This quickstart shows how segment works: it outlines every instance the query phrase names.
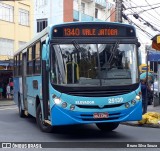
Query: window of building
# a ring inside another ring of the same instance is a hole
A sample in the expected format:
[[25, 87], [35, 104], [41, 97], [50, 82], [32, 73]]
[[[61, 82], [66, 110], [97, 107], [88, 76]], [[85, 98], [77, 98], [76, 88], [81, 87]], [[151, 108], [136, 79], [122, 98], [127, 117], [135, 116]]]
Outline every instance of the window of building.
[[37, 22], [37, 32], [41, 32], [43, 29], [47, 27], [48, 23], [47, 19], [38, 19]]
[[36, 3], [37, 1], [37, 6], [42, 6], [47, 5], [47, 0], [37, 0]]
[[13, 9], [14, 11], [13, 6], [5, 4], [0, 2], [0, 19], [6, 21], [13, 22]]
[[29, 26], [29, 11], [23, 9], [19, 9], [19, 24], [22, 25]]
[[23, 45], [27, 43], [23, 41], [19, 41], [19, 48], [21, 48], [23, 46], [25, 46]]
[[99, 9], [95, 8], [95, 18], [98, 18], [98, 10]]
[[0, 38], [0, 47], [1, 47], [0, 51], [0, 55], [3, 56], [13, 57], [14, 43], [14, 41], [10, 39], [8, 39]]
[[81, 5], [81, 11], [84, 15], [85, 13], [85, 3], [82, 2]]

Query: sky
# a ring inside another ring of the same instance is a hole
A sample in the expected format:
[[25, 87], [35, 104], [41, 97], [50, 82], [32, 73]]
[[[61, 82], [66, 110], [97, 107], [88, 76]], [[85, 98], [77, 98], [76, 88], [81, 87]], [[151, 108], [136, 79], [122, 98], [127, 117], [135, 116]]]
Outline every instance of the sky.
[[[151, 43], [151, 38], [157, 34], [160, 33], [160, 0], [123, 0], [123, 3], [126, 9], [126, 10], [123, 11], [126, 16], [131, 20], [133, 25], [136, 26], [138, 39], [139, 39], [140, 43], [146, 44], [150, 45]], [[138, 14], [139, 16], [139, 18], [137, 19], [132, 15], [134, 14]], [[148, 26], [146, 25], [147, 23], [148, 25]]]

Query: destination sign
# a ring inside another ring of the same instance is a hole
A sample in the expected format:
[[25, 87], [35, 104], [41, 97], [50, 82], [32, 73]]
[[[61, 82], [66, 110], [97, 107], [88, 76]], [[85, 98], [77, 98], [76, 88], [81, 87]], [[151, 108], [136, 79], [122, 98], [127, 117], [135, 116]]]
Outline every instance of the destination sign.
[[121, 26], [115, 25], [93, 24], [87, 25], [89, 24], [83, 25], [75, 25], [71, 24], [73, 25], [68, 26], [70, 25], [58, 26], [53, 29], [52, 35], [53, 39], [55, 37], [134, 37], [135, 35], [135, 31], [133, 27], [130, 27], [122, 25]]
[[77, 36], [117, 36], [118, 34], [118, 29], [112, 29], [110, 28], [106, 29], [108, 28], [102, 29], [98, 29], [92, 28], [94, 29], [90, 28], [81, 28], [83, 29], [77, 28], [63, 28], [63, 33], [64, 31], [63, 35], [66, 37], [67, 36], [74, 36], [72, 37]]

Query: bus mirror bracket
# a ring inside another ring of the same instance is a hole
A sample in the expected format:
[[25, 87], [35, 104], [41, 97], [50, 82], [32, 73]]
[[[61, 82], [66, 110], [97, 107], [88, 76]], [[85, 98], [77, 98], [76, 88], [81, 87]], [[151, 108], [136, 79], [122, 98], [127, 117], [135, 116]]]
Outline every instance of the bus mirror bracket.
[[140, 42], [137, 42], [137, 46], [138, 48], [142, 45], [141, 44]]

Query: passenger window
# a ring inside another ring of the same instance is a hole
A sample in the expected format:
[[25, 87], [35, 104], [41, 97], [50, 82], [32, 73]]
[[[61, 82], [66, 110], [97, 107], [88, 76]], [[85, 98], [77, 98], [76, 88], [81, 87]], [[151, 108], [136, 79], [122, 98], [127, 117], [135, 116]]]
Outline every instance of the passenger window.
[[27, 73], [28, 75], [32, 74], [33, 67], [32, 54], [32, 47], [30, 47], [27, 52]]

